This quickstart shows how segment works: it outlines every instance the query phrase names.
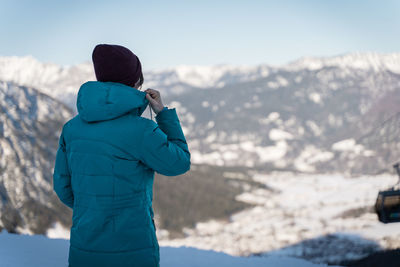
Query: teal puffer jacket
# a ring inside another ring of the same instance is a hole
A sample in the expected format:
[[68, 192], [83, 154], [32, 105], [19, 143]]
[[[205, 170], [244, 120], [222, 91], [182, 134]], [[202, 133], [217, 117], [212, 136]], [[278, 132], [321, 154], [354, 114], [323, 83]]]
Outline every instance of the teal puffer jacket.
[[120, 83], [110, 82], [89, 81], [81, 85], [77, 99], [77, 107], [79, 114], [64, 124], [60, 136], [53, 176], [54, 190], [62, 202], [73, 210], [69, 255], [69, 267], [132, 266], [150, 267], [159, 266], [159, 245], [156, 237], [152, 206], [154, 171], [166, 176], [178, 176], [190, 170], [190, 153], [175, 108], [162, 110], [155, 117], [157, 123], [141, 116], [149, 103], [144, 92]]

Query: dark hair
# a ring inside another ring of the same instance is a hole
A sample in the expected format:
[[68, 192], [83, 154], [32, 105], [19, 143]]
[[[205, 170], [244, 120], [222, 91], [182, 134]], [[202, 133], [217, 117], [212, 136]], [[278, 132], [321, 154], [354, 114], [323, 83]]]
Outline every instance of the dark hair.
[[140, 85], [141, 87], [144, 82], [143, 72], [141, 72], [140, 77], [139, 87]]
[[[144, 81], [143, 74], [144, 73], [141, 73], [138, 81], [139, 82], [136, 89], [140, 90], [143, 88], [141, 88]], [[134, 87], [135, 87], [135, 85], [131, 86]]]

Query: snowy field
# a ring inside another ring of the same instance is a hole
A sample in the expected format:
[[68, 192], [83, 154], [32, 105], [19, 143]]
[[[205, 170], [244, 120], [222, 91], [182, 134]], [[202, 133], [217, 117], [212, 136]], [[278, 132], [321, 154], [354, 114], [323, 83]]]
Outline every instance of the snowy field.
[[[50, 239], [40, 235], [18, 235], [12, 234], [2, 231], [0, 234], [0, 266], [5, 267], [24, 267], [28, 266], [37, 267], [57, 267], [68, 266], [68, 257], [69, 241], [64, 239]], [[285, 267], [289, 266], [298, 267], [309, 267], [326, 266], [324, 265], [317, 265], [300, 259], [278, 256], [262, 257], [253, 257], [249, 258], [243, 257], [235, 257], [219, 252], [209, 251], [186, 247], [177, 248], [171, 247], [160, 247], [160, 266], [165, 267], [202, 267], [209, 266], [232, 267], [246, 266], [257, 267]]]
[[[346, 259], [357, 259], [384, 248], [396, 248], [400, 246], [400, 224], [383, 224], [378, 221], [376, 214], [369, 208], [374, 205], [379, 190], [392, 186], [398, 180], [397, 176], [386, 175], [372, 176], [365, 176], [357, 178], [346, 178], [341, 175], [296, 175], [280, 173], [270, 175], [256, 174], [252, 178], [267, 185], [271, 190], [261, 188], [238, 195], [238, 200], [256, 204], [254, 208], [242, 211], [233, 215], [229, 222], [211, 220], [207, 222], [198, 223], [195, 229], [185, 229], [186, 237], [182, 239], [168, 240], [160, 240], [160, 245], [177, 246], [185, 245], [225, 252], [232, 255], [246, 256], [251, 254], [266, 255], [281, 255], [302, 257], [316, 263], [327, 262], [335, 262]], [[347, 216], [343, 216], [344, 211]]]
[[[396, 183], [398, 178], [394, 175], [365, 176], [356, 178], [345, 178], [342, 174], [332, 175], [296, 175], [281, 172], [266, 175], [258, 173], [251, 178], [264, 184], [268, 187], [249, 190], [237, 196], [237, 200], [255, 204], [255, 207], [233, 214], [229, 221], [222, 221], [212, 220], [205, 222], [199, 222], [194, 229], [184, 228], [185, 238], [169, 240], [163, 229], [156, 229], [160, 245], [174, 247], [186, 246], [226, 253], [235, 256], [248, 256], [252, 255], [267, 256], [273, 255], [290, 256], [303, 258], [315, 263], [338, 262], [342, 260], [359, 259], [373, 252], [386, 248], [400, 248], [400, 224], [383, 224], [378, 221], [376, 215], [371, 209], [375, 202], [379, 190], [385, 189]], [[48, 231], [48, 237], [68, 237], [70, 232], [58, 226]]]

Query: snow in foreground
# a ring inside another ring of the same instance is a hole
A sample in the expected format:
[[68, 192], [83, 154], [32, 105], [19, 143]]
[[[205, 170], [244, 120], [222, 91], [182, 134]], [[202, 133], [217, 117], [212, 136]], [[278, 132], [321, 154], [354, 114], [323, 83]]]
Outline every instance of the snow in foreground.
[[[14, 267], [37, 266], [44, 267], [67, 266], [69, 244], [69, 240], [61, 239], [49, 239], [41, 235], [24, 235], [10, 234], [3, 230], [0, 234], [0, 266], [5, 267]], [[189, 266], [193, 267], [208, 266], [227, 266], [231, 267], [242, 266], [250, 266], [254, 267], [261, 266], [265, 267], [288, 266], [298, 267], [325, 266], [311, 263], [304, 260], [287, 257], [274, 256], [266, 257], [235, 257], [224, 253], [187, 247], [181, 247], [177, 248], [171, 247], [160, 247], [161, 261], [160, 265], [164, 267], [172, 267]]]

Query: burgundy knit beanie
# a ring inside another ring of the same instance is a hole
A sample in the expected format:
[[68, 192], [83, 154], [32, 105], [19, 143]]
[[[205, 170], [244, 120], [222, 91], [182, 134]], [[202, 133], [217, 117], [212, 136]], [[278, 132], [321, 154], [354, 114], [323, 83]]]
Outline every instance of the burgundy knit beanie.
[[143, 76], [141, 62], [137, 56], [127, 48], [119, 45], [103, 44], [99, 44], [93, 49], [92, 58], [96, 77], [98, 81], [106, 82], [107, 81], [122, 83], [129, 86], [134, 87], [135, 83], [140, 79], [139, 85], [143, 84]]

